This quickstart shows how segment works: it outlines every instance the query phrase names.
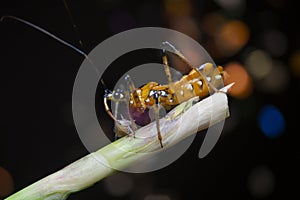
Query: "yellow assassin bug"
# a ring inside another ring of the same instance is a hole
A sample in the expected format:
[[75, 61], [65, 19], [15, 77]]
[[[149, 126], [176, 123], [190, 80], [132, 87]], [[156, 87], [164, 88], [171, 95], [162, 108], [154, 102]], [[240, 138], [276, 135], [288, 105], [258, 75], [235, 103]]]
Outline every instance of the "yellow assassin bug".
[[[117, 101], [125, 99], [125, 95], [119, 93], [107, 91], [104, 97], [104, 107], [109, 116], [115, 121], [117, 128], [122, 129], [127, 134], [131, 132], [126, 129], [130, 126], [135, 130], [136, 124], [142, 126], [150, 123], [149, 110], [149, 106], [154, 108], [158, 139], [160, 143], [161, 147], [163, 147], [162, 138], [160, 130], [158, 112], [159, 114], [159, 106], [163, 107], [167, 112], [176, 106], [189, 99], [195, 97], [202, 99], [206, 97], [210, 94], [209, 90], [212, 89], [216, 92], [218, 87], [222, 86], [225, 72], [221, 66], [215, 68], [212, 63], [206, 63], [198, 67], [194, 67], [182, 53], [173, 46], [173, 45], [166, 41], [162, 44], [172, 49], [173, 53], [177, 56], [191, 69], [189, 73], [185, 75], [178, 81], [173, 82], [170, 71], [168, 61], [168, 57], [165, 49], [163, 49], [163, 54], [162, 59], [164, 67], [168, 80], [168, 84], [162, 85], [156, 82], [150, 82], [137, 89], [129, 77], [127, 77], [127, 80], [130, 92], [128, 106], [129, 106], [129, 110], [131, 125], [123, 125], [113, 115], [107, 103], [108, 100]], [[27, 21], [14, 16], [2, 16], [1, 21], [7, 18], [14, 19], [30, 26], [51, 37], [61, 43], [69, 47], [82, 55], [92, 64], [94, 63], [89, 58], [86, 53], [45, 30]]]
[[[165, 49], [163, 49], [163, 53], [162, 60], [168, 80], [168, 84], [162, 85], [156, 82], [150, 82], [138, 88], [136, 88], [128, 75], [126, 78], [130, 92], [128, 104], [131, 124], [132, 127], [136, 127], [136, 124], [142, 126], [149, 124], [151, 121], [149, 114], [149, 108], [154, 108], [155, 118], [157, 130], [157, 134], [161, 147], [163, 146], [159, 123], [159, 108], [162, 107], [167, 111], [187, 100], [194, 97], [198, 97], [202, 99], [208, 96], [210, 88], [214, 91], [218, 91], [217, 88], [222, 86], [225, 72], [221, 66], [215, 68], [212, 63], [206, 63], [198, 67], [194, 67], [183, 54], [170, 43], [166, 41], [161, 44], [167, 46], [192, 70], [186, 75], [185, 75], [178, 81], [173, 82], [172, 79], [169, 67], [167, 54]], [[118, 120], [113, 116], [107, 103], [108, 100], [119, 101], [124, 99], [125, 95], [119, 92], [113, 92], [108, 92], [104, 97], [104, 104], [106, 111], [113, 120], [117, 122]], [[113, 97], [116, 93], [118, 97]]]

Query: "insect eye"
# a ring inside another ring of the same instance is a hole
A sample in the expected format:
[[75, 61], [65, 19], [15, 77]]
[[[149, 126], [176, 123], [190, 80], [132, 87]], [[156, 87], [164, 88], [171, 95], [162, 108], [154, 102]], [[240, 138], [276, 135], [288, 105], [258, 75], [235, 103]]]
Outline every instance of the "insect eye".
[[112, 91], [111, 91], [107, 89], [106, 89], [104, 93], [105, 93], [104, 96], [107, 97], [112, 95]]

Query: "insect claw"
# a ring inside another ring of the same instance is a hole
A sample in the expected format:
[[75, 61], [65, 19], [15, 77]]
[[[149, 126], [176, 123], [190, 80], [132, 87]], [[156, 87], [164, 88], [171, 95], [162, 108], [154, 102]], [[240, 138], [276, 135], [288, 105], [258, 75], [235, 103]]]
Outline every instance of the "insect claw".
[[114, 136], [114, 141], [118, 140], [119, 138], [118, 134], [116, 132]]
[[159, 140], [161, 148], [163, 148], [162, 139], [160, 138]]
[[161, 46], [166, 46], [172, 49], [172, 51], [179, 52], [175, 47], [175, 46], [170, 43], [171, 42], [165, 41], [161, 43]]
[[130, 137], [136, 138], [135, 137], [135, 132], [132, 131], [132, 132], [127, 135]]

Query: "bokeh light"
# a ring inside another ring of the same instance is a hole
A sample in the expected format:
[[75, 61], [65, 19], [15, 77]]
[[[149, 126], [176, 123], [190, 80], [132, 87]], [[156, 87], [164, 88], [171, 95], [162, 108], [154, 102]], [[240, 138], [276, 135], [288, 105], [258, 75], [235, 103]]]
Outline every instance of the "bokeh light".
[[164, 3], [166, 13], [169, 17], [170, 18], [177, 17], [181, 17], [189, 15], [192, 11], [192, 7], [189, 0], [165, 0]]
[[290, 62], [290, 66], [292, 70], [294, 75], [296, 76], [300, 76], [300, 51], [299, 49], [295, 51], [294, 51], [291, 56], [289, 62]]
[[257, 85], [258, 88], [267, 93], [275, 94], [279, 94], [284, 91], [288, 87], [290, 79], [289, 76], [287, 69], [287, 68], [282, 62], [278, 61], [273, 61], [273, 65], [272, 69], [265, 78], [260, 81], [259, 82]]
[[251, 78], [248, 73], [245, 69], [240, 63], [236, 62], [232, 62], [225, 65], [225, 70], [228, 75], [226, 76], [225, 77], [225, 85], [229, 84], [230, 83], [235, 82], [235, 85], [229, 90], [229, 94], [234, 97], [239, 98], [243, 98], [247, 97], [252, 93], [253, 87], [252, 81]]
[[[113, 35], [136, 27], [161, 27], [177, 30], [193, 38], [203, 46], [217, 65], [222, 65], [228, 74], [224, 84], [236, 82], [229, 92], [228, 100], [230, 115], [225, 121], [225, 125], [221, 136], [222, 140], [206, 159], [199, 160], [195, 155], [198, 146], [193, 146], [176, 164], [157, 172], [142, 174], [117, 173], [104, 179], [98, 184], [84, 191], [70, 196], [71, 199], [129, 199], [160, 200], [199, 199], [272, 199], [276, 197], [283, 199], [295, 198], [291, 193], [298, 190], [293, 190], [291, 180], [297, 172], [292, 168], [293, 158], [297, 157], [297, 151], [291, 151], [291, 147], [296, 147], [290, 141], [297, 141], [297, 132], [292, 131], [297, 128], [297, 118], [291, 116], [297, 112], [299, 102], [300, 70], [300, 34], [297, 30], [298, 10], [297, 1], [277, 0], [256, 1], [236, 0], [223, 0], [203, 1], [181, 0], [145, 1], [98, 0], [87, 3], [83, 1], [67, 1], [76, 27], [74, 31], [62, 3], [49, 2], [41, 4], [19, 1], [17, 5], [9, 1], [2, 5], [3, 13], [16, 15], [48, 30], [88, 53], [93, 47]], [[70, 97], [75, 76], [82, 61], [81, 56], [59, 45], [54, 41], [26, 26], [10, 21], [2, 21], [3, 29], [2, 55], [3, 74], [8, 74], [2, 77], [5, 95], [2, 112], [5, 119], [2, 128], [0, 142], [1, 161], [6, 169], [0, 167], [0, 200], [14, 191], [13, 178], [18, 181], [14, 189], [20, 189], [49, 173], [50, 169], [59, 169], [63, 165], [67, 165], [87, 153], [74, 129], [71, 110]], [[199, 53], [176, 37], [176, 47], [195, 65], [203, 63], [203, 59]], [[31, 146], [41, 147], [56, 143], [56, 151], [50, 148], [44, 148], [43, 157], [62, 157], [56, 164], [46, 159], [38, 165], [29, 165], [40, 159], [39, 154], [34, 155]], [[179, 59], [169, 53], [170, 66], [185, 75], [191, 70]], [[178, 171], [184, 171], [184, 179], [189, 180], [194, 177], [202, 177], [198, 184], [178, 184], [182, 177]], [[34, 90], [20, 105], [20, 97], [23, 90], [19, 90], [20, 85]], [[35, 72], [40, 72], [42, 62], [51, 74], [43, 73], [50, 78], [39, 79]], [[105, 127], [113, 135], [113, 123], [107, 116]], [[16, 113], [26, 113], [28, 117], [18, 120], [19, 126], [15, 126]], [[144, 62], [138, 51], [136, 57], [129, 62], [134, 64]], [[27, 164], [20, 166], [16, 164], [15, 152], [33, 156], [19, 156], [17, 162]], [[15, 70], [29, 63], [30, 67], [20, 73]], [[40, 130], [44, 130], [43, 136], [50, 136], [45, 140], [40, 140]], [[95, 144], [94, 149], [99, 149], [93, 137], [89, 137], [90, 142]], [[174, 73], [173, 81], [177, 81], [182, 76]], [[102, 107], [103, 94], [96, 101]], [[156, 55], [157, 61], [161, 63], [161, 51]], [[202, 141], [203, 137], [200, 132], [196, 138]], [[87, 127], [87, 132], [94, 128], [94, 124]], [[52, 63], [45, 62], [50, 54]], [[8, 151], [12, 146], [17, 147], [16, 151]], [[106, 76], [107, 82], [112, 82], [111, 77]], [[213, 181], [212, 177], [218, 177], [218, 181]], [[77, 41], [82, 40], [83, 48]], [[65, 142], [57, 143], [57, 138]], [[44, 84], [37, 84], [45, 80]], [[55, 49], [50, 46], [55, 44]], [[81, 104], [81, 109], [86, 110]]]
[[255, 50], [248, 54], [248, 55], [245, 61], [245, 66], [254, 79], [258, 80], [263, 78], [267, 76], [270, 72], [272, 69], [272, 60], [270, 56], [265, 51], [259, 50]]
[[279, 109], [272, 105], [265, 105], [260, 110], [258, 118], [259, 126], [264, 135], [270, 138], [275, 138], [281, 135], [283, 132], [285, 128], [285, 120], [282, 114], [279, 110]]
[[277, 30], [269, 30], [262, 34], [261, 35], [261, 42], [263, 45], [265, 49], [270, 55], [278, 57], [284, 55], [282, 54], [286, 53], [288, 46], [288, 40], [286, 36], [281, 32]]
[[212, 37], [216, 36], [218, 33], [220, 29], [226, 21], [226, 18], [225, 20], [224, 16], [217, 12], [212, 12], [210, 13], [209, 13], [205, 16], [204, 17], [202, 23], [202, 28], [204, 29], [205, 33]]
[[275, 179], [274, 175], [270, 169], [268, 167], [264, 166], [259, 166], [255, 168], [254, 168], [250, 174], [248, 178], [248, 189], [251, 195], [256, 198], [265, 198], [272, 194], [273, 190], [274, 192], [275, 184]]
[[0, 166], [0, 197], [4, 197], [12, 193], [14, 189], [14, 185], [12, 176], [10, 174], [7, 170]]
[[118, 173], [106, 178], [104, 183], [105, 183], [106, 188], [109, 193], [114, 196], [119, 197], [123, 196], [131, 192], [134, 186], [134, 183], [132, 177], [125, 173], [120, 172]]
[[231, 20], [233, 21], [229, 21], [222, 26], [216, 37], [216, 45], [218, 49], [223, 55], [227, 56], [231, 56], [237, 53], [241, 48], [245, 46], [249, 39], [250, 33], [248, 26], [243, 22], [238, 20]]
[[170, 24], [170, 28], [176, 30], [185, 34], [191, 37], [195, 40], [199, 41], [201, 37], [201, 33], [198, 26], [196, 21], [191, 17], [184, 17], [180, 18], [176, 18], [172, 20], [171, 20]]

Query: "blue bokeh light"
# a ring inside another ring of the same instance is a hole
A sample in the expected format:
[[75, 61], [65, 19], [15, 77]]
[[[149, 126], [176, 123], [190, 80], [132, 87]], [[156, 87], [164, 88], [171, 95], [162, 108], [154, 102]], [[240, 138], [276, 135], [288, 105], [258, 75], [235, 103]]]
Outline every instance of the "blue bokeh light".
[[281, 135], [283, 132], [285, 128], [285, 121], [283, 116], [281, 112], [275, 106], [271, 105], [265, 105], [261, 110], [258, 117], [259, 123], [260, 128], [265, 135], [270, 138], [275, 138]]

